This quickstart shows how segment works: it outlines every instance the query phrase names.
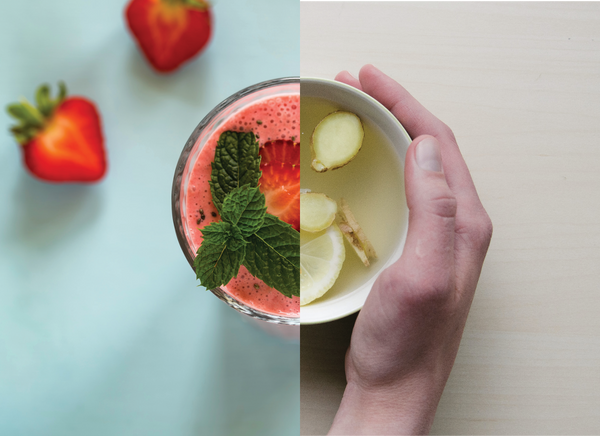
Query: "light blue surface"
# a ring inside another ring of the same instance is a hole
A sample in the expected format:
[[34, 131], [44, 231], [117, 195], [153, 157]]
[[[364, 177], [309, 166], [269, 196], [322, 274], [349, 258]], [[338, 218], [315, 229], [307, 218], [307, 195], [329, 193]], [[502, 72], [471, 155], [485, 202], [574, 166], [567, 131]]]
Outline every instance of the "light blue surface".
[[102, 183], [90, 186], [48, 185], [33, 179], [23, 168], [19, 149], [7, 132], [11, 121], [4, 111], [0, 114], [0, 435], [14, 436], [123, 435], [299, 435], [299, 346], [267, 335], [198, 285], [177, 243], [171, 219], [170, 190], [175, 165], [184, 143], [200, 119], [220, 101], [244, 87], [268, 79], [299, 74], [299, 0], [217, 0], [215, 7], [215, 36], [206, 53], [171, 76], [159, 76], [149, 69], [126, 30], [123, 18], [124, 1], [2, 1], [0, 8], [0, 106], [24, 96], [31, 100], [39, 83], [65, 80], [72, 94], [84, 95], [95, 101], [101, 111], [109, 161], [109, 173]]

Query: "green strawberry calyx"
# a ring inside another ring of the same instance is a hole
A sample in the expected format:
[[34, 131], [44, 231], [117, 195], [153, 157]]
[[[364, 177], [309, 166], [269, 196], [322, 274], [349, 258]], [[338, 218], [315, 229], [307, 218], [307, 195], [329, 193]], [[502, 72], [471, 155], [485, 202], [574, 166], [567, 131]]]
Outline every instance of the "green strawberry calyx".
[[33, 105], [23, 97], [19, 103], [15, 103], [8, 105], [6, 109], [9, 115], [16, 119], [18, 123], [12, 126], [10, 130], [19, 144], [24, 145], [30, 142], [45, 127], [47, 120], [51, 118], [55, 110], [65, 99], [67, 95], [67, 90], [66, 85], [62, 82], [58, 82], [59, 92], [55, 99], [51, 97], [50, 86], [46, 84], [41, 85], [38, 89], [35, 96], [37, 107]]
[[176, 6], [184, 6], [202, 11], [210, 9], [210, 5], [209, 1], [205, 0], [163, 0], [163, 2]]

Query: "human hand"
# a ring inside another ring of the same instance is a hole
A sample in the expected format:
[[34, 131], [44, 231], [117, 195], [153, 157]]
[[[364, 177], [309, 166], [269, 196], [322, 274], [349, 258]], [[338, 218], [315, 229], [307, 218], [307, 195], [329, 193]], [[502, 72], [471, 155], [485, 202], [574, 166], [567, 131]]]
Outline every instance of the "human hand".
[[371, 65], [361, 68], [358, 80], [345, 71], [337, 75], [337, 80], [362, 90], [382, 103], [397, 117], [414, 140], [408, 150], [405, 161], [405, 185], [407, 202], [410, 211], [408, 233], [402, 257], [380, 275], [356, 321], [346, 359], [347, 388], [329, 434], [428, 434], [441, 395], [453, 365], [492, 233], [492, 224], [481, 203], [452, 131], [411, 96], [403, 87]]

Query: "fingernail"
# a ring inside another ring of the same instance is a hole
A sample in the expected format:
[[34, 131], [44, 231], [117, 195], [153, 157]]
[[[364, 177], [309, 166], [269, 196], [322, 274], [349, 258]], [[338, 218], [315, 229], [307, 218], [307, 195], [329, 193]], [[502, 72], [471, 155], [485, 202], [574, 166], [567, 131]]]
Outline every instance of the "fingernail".
[[416, 148], [415, 156], [417, 164], [421, 169], [437, 172], [442, 172], [443, 168], [442, 165], [441, 150], [439, 142], [434, 137], [427, 137], [419, 142]]

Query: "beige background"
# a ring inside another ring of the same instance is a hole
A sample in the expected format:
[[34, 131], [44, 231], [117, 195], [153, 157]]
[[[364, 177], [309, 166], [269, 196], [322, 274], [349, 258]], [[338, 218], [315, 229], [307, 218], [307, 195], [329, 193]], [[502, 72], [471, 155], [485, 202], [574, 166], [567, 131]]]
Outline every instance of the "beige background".
[[[301, 2], [301, 75], [331, 78], [344, 68], [356, 75], [363, 64], [371, 62], [400, 82], [422, 103], [453, 128], [482, 199], [494, 223], [495, 232], [454, 368], [439, 406], [432, 434], [600, 434], [600, 3], [499, 3]], [[331, 324], [302, 327], [301, 354], [301, 426], [303, 435], [327, 433], [344, 389], [343, 359], [353, 323], [352, 317]]]

